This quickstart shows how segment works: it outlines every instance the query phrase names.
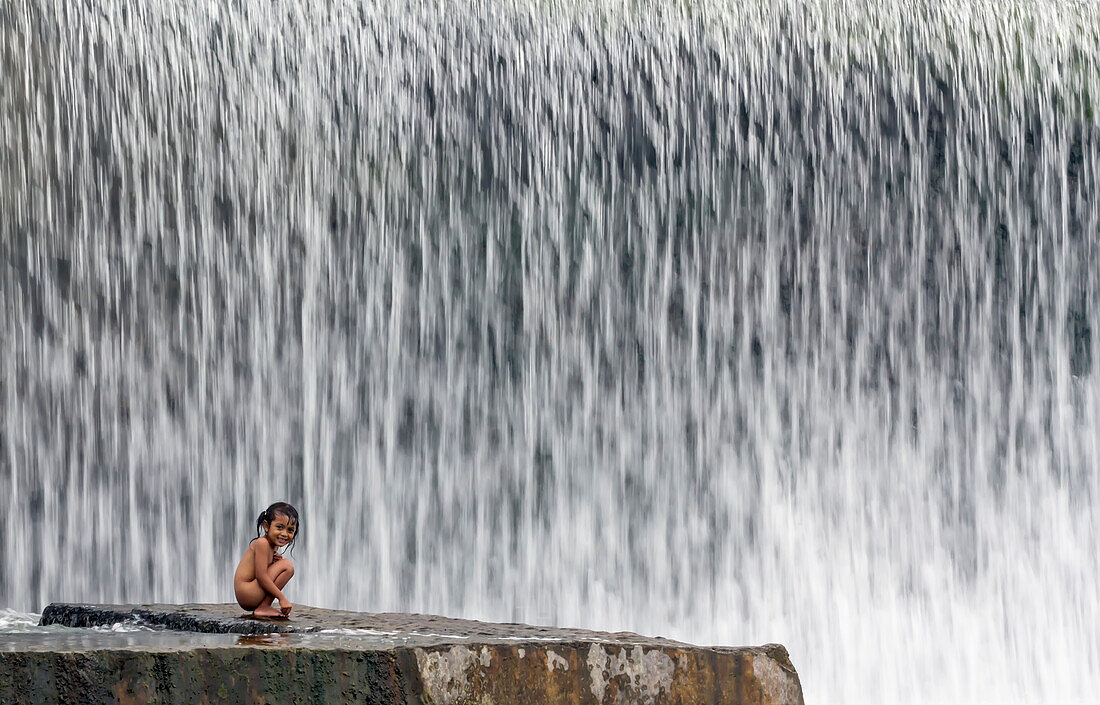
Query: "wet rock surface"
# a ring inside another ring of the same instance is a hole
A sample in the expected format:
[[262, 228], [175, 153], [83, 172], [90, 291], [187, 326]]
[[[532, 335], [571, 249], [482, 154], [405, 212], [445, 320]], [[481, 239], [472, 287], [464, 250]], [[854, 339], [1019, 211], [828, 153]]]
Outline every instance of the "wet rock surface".
[[402, 613], [368, 613], [333, 610], [296, 605], [289, 619], [255, 618], [235, 604], [131, 605], [98, 605], [53, 603], [42, 612], [41, 624], [75, 627], [101, 626], [130, 621], [145, 625], [177, 630], [210, 633], [265, 634], [272, 633], [311, 633], [326, 630], [363, 630], [392, 635], [427, 636], [444, 642], [448, 639], [567, 640], [587, 639], [613, 643], [687, 647], [691, 645], [658, 637], [647, 637], [628, 632], [613, 633], [509, 623], [493, 623], [431, 615]]
[[7, 643], [0, 650], [0, 702], [7, 703], [147, 703], [190, 702], [259, 703], [349, 702], [388, 705], [537, 705], [555, 703], [641, 705], [687, 704], [802, 705], [803, 699], [798, 676], [783, 646], [773, 644], [760, 647], [702, 647], [632, 634], [480, 622], [427, 615], [354, 613], [296, 606], [291, 620], [253, 620], [235, 605], [154, 605], [108, 606], [55, 604], [43, 611], [42, 624], [87, 627], [127, 623], [175, 631], [182, 639], [137, 640], [124, 644], [109, 638], [83, 643], [44, 640]]

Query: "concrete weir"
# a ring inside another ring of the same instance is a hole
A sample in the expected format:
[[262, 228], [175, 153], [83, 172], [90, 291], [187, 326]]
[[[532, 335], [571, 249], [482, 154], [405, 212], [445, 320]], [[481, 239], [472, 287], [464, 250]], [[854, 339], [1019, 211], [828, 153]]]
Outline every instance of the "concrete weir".
[[[42, 626], [99, 627], [96, 631], [43, 630], [43, 634], [13, 635], [0, 645], [0, 703], [368, 703], [375, 705], [537, 705], [554, 703], [616, 705], [803, 705], [800, 681], [783, 645], [755, 647], [703, 647], [639, 635], [480, 622], [426, 615], [354, 613], [296, 606], [292, 620], [251, 620], [235, 605], [153, 605], [133, 606], [52, 604], [42, 613]], [[106, 631], [113, 624], [127, 631]]]

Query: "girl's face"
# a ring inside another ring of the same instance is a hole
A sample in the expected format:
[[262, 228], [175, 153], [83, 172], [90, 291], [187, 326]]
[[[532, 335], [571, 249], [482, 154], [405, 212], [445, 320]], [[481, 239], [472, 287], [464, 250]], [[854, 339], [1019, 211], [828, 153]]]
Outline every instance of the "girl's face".
[[276, 514], [275, 517], [264, 525], [267, 539], [276, 547], [283, 547], [289, 544], [293, 539], [296, 533], [297, 527], [296, 522], [284, 514]]

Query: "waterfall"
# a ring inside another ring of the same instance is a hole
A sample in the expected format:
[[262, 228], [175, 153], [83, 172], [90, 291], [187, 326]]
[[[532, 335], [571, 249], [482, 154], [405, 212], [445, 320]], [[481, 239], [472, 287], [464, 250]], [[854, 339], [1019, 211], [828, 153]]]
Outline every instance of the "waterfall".
[[1100, 328], [1100, 6], [1093, 2], [990, 0], [499, 0], [397, 3], [369, 0], [0, 0], [0, 607], [39, 611], [48, 602], [232, 601], [231, 575], [264, 506], [287, 499], [302, 513], [293, 602], [366, 611], [406, 611], [639, 632], [707, 644], [786, 643], [812, 703], [1086, 702], [1100, 690], [1100, 389], [1094, 361]]

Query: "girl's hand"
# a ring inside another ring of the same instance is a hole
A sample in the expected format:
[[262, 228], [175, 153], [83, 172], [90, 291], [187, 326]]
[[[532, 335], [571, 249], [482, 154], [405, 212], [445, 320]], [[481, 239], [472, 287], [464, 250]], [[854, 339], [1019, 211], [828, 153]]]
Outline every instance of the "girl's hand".
[[280, 601], [280, 610], [283, 616], [285, 617], [289, 616], [293, 606], [291, 603], [287, 602]]
[[276, 562], [284, 557], [277, 552], [273, 552], [273, 556], [272, 563]]

